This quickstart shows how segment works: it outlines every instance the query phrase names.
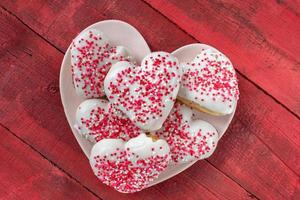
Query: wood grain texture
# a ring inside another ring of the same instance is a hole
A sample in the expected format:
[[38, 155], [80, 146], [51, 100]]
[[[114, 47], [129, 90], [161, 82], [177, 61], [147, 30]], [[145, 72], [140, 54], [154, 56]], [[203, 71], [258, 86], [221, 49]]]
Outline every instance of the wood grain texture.
[[[28, 19], [22, 19], [25, 23], [33, 27], [33, 29], [47, 38], [48, 38], [51, 43], [60, 49], [66, 49], [74, 36], [82, 29], [94, 22], [105, 19], [115, 18], [124, 20], [134, 25], [145, 37], [153, 50], [158, 50], [162, 49], [167, 51], [171, 51], [185, 44], [196, 42], [198, 42], [179, 29], [163, 17], [155, 12], [146, 5], [137, 1], [129, 4], [125, 1], [113, 1], [107, 4], [105, 1], [97, 2], [82, 2], [81, 6], [76, 4], [78, 12], [68, 15], [66, 11], [74, 9], [74, 4], [62, 3], [63, 6], [59, 12], [56, 5], [56, 10], [48, 11], [53, 7], [44, 2], [39, 6], [33, 5], [19, 1], [20, 3], [15, 6], [18, 11], [18, 16], [26, 15], [22, 12], [28, 13], [29, 9], [36, 8], [29, 13], [33, 16], [38, 16], [40, 15], [43, 17], [36, 19], [45, 22], [50, 21], [51, 27], [46, 29], [51, 31], [51, 33], [44, 33], [37, 28], [34, 21], [32, 22]], [[271, 141], [269, 135], [261, 134], [261, 138], [274, 152], [278, 151], [278, 155], [284, 160], [290, 164], [295, 171], [299, 171], [299, 163], [285, 159], [286, 155], [284, 152], [278, 150], [277, 145], [273, 143], [273, 137]], [[296, 129], [296, 133], [288, 131], [284, 134], [278, 134], [277, 140], [280, 140], [283, 135], [290, 143], [281, 146], [290, 146], [295, 148], [299, 142], [299, 135]], [[47, 10], [47, 13], [54, 13], [59, 16], [64, 15], [59, 19], [60, 23], [51, 22], [52, 15], [49, 16], [40, 14], [40, 7]], [[293, 119], [289, 124], [293, 127], [298, 126], [298, 120], [292, 117], [289, 118]], [[160, 22], [155, 26], [151, 25], [153, 22], [153, 18]], [[101, 16], [91, 10], [103, 11]], [[89, 20], [87, 23], [85, 17], [82, 16], [89, 16]], [[131, 15], [126, 15], [127, 12], [136, 13]], [[81, 19], [76, 18], [80, 14]], [[148, 29], [150, 25], [152, 29]], [[247, 89], [244, 93], [248, 93]], [[48, 26], [45, 23], [44, 26]], [[138, 17], [139, 21], [136, 20]], [[155, 36], [157, 35], [158, 39]]]
[[[137, 199], [141, 198], [148, 199], [158, 198], [163, 199], [184, 199], [202, 199], [206, 198], [231, 199], [235, 196], [239, 199], [255, 198], [272, 199], [299, 199], [299, 151], [299, 120], [244, 78], [239, 76], [242, 94], [238, 109], [237, 116], [229, 130], [221, 141], [216, 153], [209, 160], [210, 164], [206, 162], [199, 162], [189, 170], [159, 185], [137, 194], [129, 195], [122, 195], [98, 183], [91, 173], [86, 160], [74, 140], [67, 124], [59, 101], [58, 86], [58, 73], [62, 55], [49, 45], [13, 18], [5, 23], [1, 21], [3, 27], [11, 27], [6, 30], [2, 30], [3, 46], [0, 51], [3, 56], [0, 64], [7, 67], [2, 72], [0, 80], [2, 86], [8, 80], [15, 84], [6, 84], [5, 90], [1, 89], [0, 112], [0, 121], [33, 146], [49, 159], [56, 163], [102, 198], [107, 199], [128, 198]], [[81, 29], [99, 20], [114, 18], [121, 19], [130, 23], [137, 27], [146, 38], [153, 50], [160, 50], [171, 51], [185, 44], [195, 42], [195, 40], [143, 2], [137, 1], [65, 2], [54, 4], [42, 1], [32, 3], [16, 1], [14, 6], [9, 2], [4, 3], [5, 9], [10, 10], [27, 25], [55, 46], [61, 50], [66, 49], [70, 41]], [[246, 192], [240, 185], [250, 192]], [[15, 99], [14, 103], [10, 102]]]
[[165, 1], [145, 0], [152, 6], [179, 26], [199, 41], [215, 46], [231, 58], [236, 68], [296, 114], [299, 118], [300, 114], [300, 97], [299, 93], [300, 87], [300, 61], [299, 57], [300, 41], [300, 17], [296, 12], [300, 12], [300, 6], [290, 5], [295, 11], [288, 9], [283, 5], [274, 1], [258, 1], [254, 0], [240, 1], [236, 0], [222, 1], [197, 1], [191, 0], [183, 1], [177, 0]]
[[[0, 64], [2, 67], [0, 82], [2, 86], [0, 89], [1, 94], [0, 103], [0, 123], [3, 124], [32, 146], [50, 160], [62, 168], [76, 179], [89, 188], [99, 196], [104, 199], [173, 199], [183, 199], [189, 193], [188, 199], [223, 199], [227, 197], [237, 196], [243, 199], [247, 199], [250, 194], [229, 178], [225, 176], [219, 171], [205, 161], [204, 166], [215, 173], [215, 176], [224, 181], [217, 183], [209, 179], [209, 171], [199, 171], [208, 181], [198, 182], [193, 180], [187, 172], [183, 173], [176, 177], [164, 183], [136, 194], [129, 195], [121, 194], [108, 187], [101, 184], [92, 173], [87, 160], [75, 140], [67, 124], [59, 98], [58, 87], [59, 66], [63, 55], [32, 32], [5, 11], [1, 10], [0, 26], [7, 28], [0, 30], [1, 44], [2, 43]], [[209, 185], [217, 186], [225, 188], [221, 191], [210, 191], [205, 187]]]
[[21, 142], [18, 138], [14, 136], [7, 130], [1, 127], [0, 128], [0, 134], [4, 139], [0, 140], [0, 181], [1, 185], [0, 192], [0, 199], [29, 199], [33, 200], [48, 199], [49, 195], [53, 199], [99, 199], [78, 183], [73, 180], [64, 173], [50, 163], [27, 145]]

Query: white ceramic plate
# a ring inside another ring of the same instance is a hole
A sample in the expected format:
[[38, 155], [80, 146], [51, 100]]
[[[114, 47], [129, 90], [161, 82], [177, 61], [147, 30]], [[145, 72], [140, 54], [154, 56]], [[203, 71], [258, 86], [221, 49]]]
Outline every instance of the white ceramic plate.
[[[128, 48], [139, 64], [144, 57], [151, 52], [146, 42], [139, 32], [132, 26], [124, 22], [116, 20], [108, 20], [96, 23], [85, 29], [95, 28], [101, 31], [107, 35], [113, 45], [121, 45]], [[93, 144], [80, 136], [74, 127], [76, 110], [78, 106], [84, 99], [76, 95], [75, 90], [72, 83], [72, 79], [70, 69], [70, 46], [66, 52], [61, 66], [60, 77], [60, 92], [63, 106], [69, 124], [75, 137], [86, 156], [89, 157], [91, 149]], [[194, 57], [204, 49], [211, 47], [207, 45], [197, 43], [182, 47], [172, 52], [179, 60], [181, 62], [188, 62], [194, 59]], [[219, 133], [219, 138], [224, 134], [230, 123], [235, 113], [235, 108], [232, 114], [224, 116], [211, 116], [200, 112], [198, 118], [209, 122], [215, 126]], [[180, 173], [195, 163], [196, 162], [173, 166], [169, 166], [167, 170], [160, 175], [156, 180], [149, 185], [149, 187], [168, 179]]]

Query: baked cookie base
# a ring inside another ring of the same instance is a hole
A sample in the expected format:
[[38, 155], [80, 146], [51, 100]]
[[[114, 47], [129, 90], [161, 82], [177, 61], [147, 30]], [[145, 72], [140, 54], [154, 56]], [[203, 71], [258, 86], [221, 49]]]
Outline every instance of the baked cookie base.
[[222, 116], [226, 114], [215, 112], [216, 111], [212, 111], [206, 108], [202, 107], [195, 103], [191, 101], [181, 97], [177, 96], [177, 100], [181, 103], [186, 105], [192, 108], [197, 110], [197, 111], [206, 113], [211, 115], [218, 116]]

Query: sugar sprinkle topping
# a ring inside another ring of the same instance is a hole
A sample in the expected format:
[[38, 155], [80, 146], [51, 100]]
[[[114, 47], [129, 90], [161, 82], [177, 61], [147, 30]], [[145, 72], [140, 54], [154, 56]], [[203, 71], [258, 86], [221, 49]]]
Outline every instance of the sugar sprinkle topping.
[[128, 118], [125, 114], [114, 106], [114, 105], [107, 102], [106, 107], [102, 107], [99, 105], [93, 108], [88, 115], [90, 117], [82, 117], [80, 118], [82, 126], [86, 127], [89, 131], [88, 134], [93, 137], [96, 142], [106, 138], [118, 138], [122, 139], [126, 141], [132, 138], [137, 136], [142, 133], [141, 129], [135, 126]]
[[83, 95], [91, 98], [104, 96], [103, 82], [106, 75], [112, 64], [116, 62], [125, 60], [129, 61], [131, 59], [121, 54], [123, 53], [119, 51], [121, 47], [111, 46], [106, 38], [103, 33], [93, 29], [82, 33], [77, 37], [75, 38], [71, 46], [71, 59], [72, 61], [71, 70], [74, 84], [76, 89], [83, 93]]

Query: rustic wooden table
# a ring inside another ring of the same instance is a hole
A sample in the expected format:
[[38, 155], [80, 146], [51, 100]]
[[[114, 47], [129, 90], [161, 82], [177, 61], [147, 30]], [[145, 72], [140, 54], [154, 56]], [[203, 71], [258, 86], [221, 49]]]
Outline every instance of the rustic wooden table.
[[[195, 1], [172, 0], [168, 1], [144, 0], [112, 1], [58, 0], [54, 1], [38, 0], [29, 1], [19, 0], [1, 0], [0, 31], [0, 121], [0, 199], [158, 199], [296, 199], [300, 199], [300, 52], [300, 0], [276, 0], [257, 1], [253, 0]], [[231, 58], [238, 72], [241, 96], [235, 118], [213, 156], [207, 160], [200, 161], [184, 172], [160, 184], [135, 194], [121, 194], [100, 183], [93, 174], [85, 157], [74, 138], [65, 118], [60, 99], [58, 82], [60, 66], [64, 54], [73, 37], [88, 25], [106, 19], [120, 19], [132, 24], [141, 32], [153, 50], [172, 51], [179, 47], [190, 43], [201, 42], [215, 46]]]

